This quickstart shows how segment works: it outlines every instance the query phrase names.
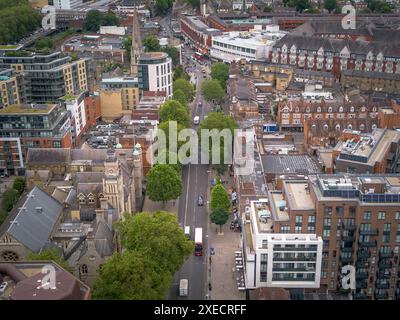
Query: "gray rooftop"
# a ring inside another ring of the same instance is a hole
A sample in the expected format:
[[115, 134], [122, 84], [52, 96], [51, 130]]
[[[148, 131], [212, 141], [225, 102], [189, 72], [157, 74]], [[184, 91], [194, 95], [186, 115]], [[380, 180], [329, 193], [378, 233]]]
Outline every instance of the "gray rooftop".
[[4, 223], [7, 229], [4, 231], [6, 232], [25, 246], [32, 251], [37, 253], [48, 244], [50, 236], [56, 223], [63, 211], [63, 205], [60, 203], [38, 187], [34, 187], [25, 198], [21, 207], [16, 208], [15, 214], [11, 213], [9, 218]]
[[306, 155], [262, 155], [261, 157], [265, 173], [268, 174], [299, 173], [305, 174], [308, 173], [320, 173], [321, 171], [317, 164], [312, 160], [312, 158]]

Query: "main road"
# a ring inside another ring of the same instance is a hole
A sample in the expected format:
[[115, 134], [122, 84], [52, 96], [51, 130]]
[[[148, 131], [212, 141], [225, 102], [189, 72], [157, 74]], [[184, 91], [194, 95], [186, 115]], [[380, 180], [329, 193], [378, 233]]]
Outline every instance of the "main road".
[[[181, 226], [190, 226], [191, 235], [191, 239], [194, 240], [194, 232], [195, 228], [203, 228], [203, 256], [194, 256], [194, 251], [174, 277], [172, 286], [167, 299], [174, 300], [186, 299], [193, 300], [205, 300], [208, 293], [208, 280], [207, 276], [208, 264], [208, 227], [207, 198], [207, 189], [209, 185], [208, 176], [209, 165], [203, 164], [190, 164], [184, 166], [182, 172], [183, 192], [179, 200], [178, 218]], [[200, 87], [203, 76], [200, 65], [196, 64], [196, 70], [194, 74], [196, 78], [196, 95], [191, 107], [192, 113], [191, 117], [200, 116], [200, 122], [210, 110], [210, 106], [203, 98], [200, 92]], [[180, 279], [189, 279], [189, 290], [188, 297], [179, 297], [178, 292]], [[204, 199], [204, 206], [197, 206], [197, 198], [201, 195]], [[199, 126], [193, 125], [192, 128], [197, 130]], [[203, 104], [199, 108], [199, 102]]]

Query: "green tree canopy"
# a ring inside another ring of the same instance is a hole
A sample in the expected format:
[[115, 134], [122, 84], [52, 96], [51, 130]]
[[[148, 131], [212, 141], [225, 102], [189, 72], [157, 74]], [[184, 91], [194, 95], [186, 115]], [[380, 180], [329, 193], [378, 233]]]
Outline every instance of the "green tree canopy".
[[51, 38], [45, 37], [44, 38], [40, 38], [37, 40], [36, 40], [34, 45], [36, 50], [52, 49], [54, 46], [53, 40]]
[[96, 32], [100, 29], [100, 26], [118, 26], [119, 22], [118, 18], [116, 17], [114, 13], [110, 12], [103, 13], [97, 10], [92, 10], [87, 13], [87, 14], [84, 25], [85, 30], [89, 31]]
[[121, 239], [124, 246], [127, 250], [132, 250], [139, 251], [146, 256], [150, 256], [155, 259], [161, 270], [166, 270], [172, 274], [179, 270], [181, 266], [187, 258], [194, 250], [194, 246], [193, 242], [187, 239], [184, 234], [182, 228], [179, 227], [176, 215], [168, 212], [160, 211], [153, 213], [140, 213], [133, 215], [127, 216], [124, 222], [119, 223], [117, 227], [121, 235]]
[[232, 133], [233, 136], [234, 132], [234, 129], [238, 129], [238, 125], [233, 117], [225, 114], [221, 112], [210, 112], [207, 118], [202, 121], [200, 125], [200, 129], [217, 129], [220, 131], [226, 128], [230, 129]]
[[[178, 80], [180, 78], [182, 78], [188, 81], [190, 80], [190, 76], [189, 75], [184, 69], [181, 65], [180, 65], [175, 68], [174, 67], [173, 76], [173, 81]], [[180, 90], [182, 89], [177, 89]]]
[[330, 12], [328, 13], [330, 13], [336, 9], [337, 7], [337, 0], [324, 0], [324, 8]]
[[26, 186], [25, 181], [26, 180], [22, 177], [16, 177], [13, 184], [13, 189], [17, 190], [20, 196], [24, 191]]
[[212, 211], [210, 214], [210, 218], [211, 222], [217, 225], [219, 225], [220, 229], [220, 234], [222, 230], [222, 225], [226, 224], [229, 218], [229, 215], [227, 211], [222, 208], [215, 208], [217, 209], [213, 210]]
[[263, 9], [263, 12], [273, 12], [273, 7], [269, 5], [265, 5]]
[[302, 12], [306, 9], [311, 8], [311, 5], [309, 0], [284, 0], [283, 3], [288, 6], [291, 7], [295, 7], [296, 9], [296, 11]]
[[218, 80], [213, 79], [211, 80], [206, 80], [202, 82], [201, 87], [201, 92], [204, 97], [207, 101], [211, 101], [214, 100], [218, 103], [220, 103], [225, 94], [225, 93]]
[[216, 63], [212, 64], [211, 69], [211, 75], [212, 79], [218, 80], [220, 82], [221, 86], [225, 91], [226, 87], [226, 83], [229, 77], [229, 67], [227, 64], [220, 62], [218, 63]]
[[172, 61], [173, 66], [177, 66], [179, 63], [179, 53], [177, 48], [173, 46], [167, 46], [163, 48], [162, 51], [168, 54], [169, 58], [170, 56]]
[[151, 255], [147, 256], [138, 251], [127, 251], [122, 254], [116, 253], [103, 265], [95, 282], [93, 289], [93, 299], [121, 300], [159, 300], [164, 298], [167, 291], [172, 280], [171, 274], [161, 269], [152, 258]]
[[167, 164], [158, 164], [151, 168], [147, 176], [147, 183], [146, 192], [150, 200], [155, 201], [163, 201], [164, 203], [167, 201], [177, 199], [180, 195], [182, 191], [182, 184], [181, 177], [174, 168]]
[[366, 0], [367, 6], [372, 12], [381, 13], [392, 13], [394, 9], [393, 5], [382, 0]]
[[181, 89], [175, 89], [173, 93], [172, 100], [175, 100], [179, 102], [184, 106], [187, 106], [188, 102], [189, 102], [187, 97]]
[[193, 100], [195, 94], [195, 90], [193, 86], [188, 80], [182, 78], [178, 78], [180, 79], [175, 80], [173, 84], [173, 89], [174, 91], [179, 90], [181, 90], [186, 96], [187, 101], [189, 102]]
[[143, 46], [145, 47], [145, 51], [148, 52], [157, 52], [161, 51], [161, 46], [160, 48], [159, 40], [156, 36], [152, 35], [150, 35], [143, 39]]
[[2, 206], [4, 211], [9, 212], [10, 212], [16, 203], [17, 203], [20, 196], [19, 192], [17, 190], [13, 189], [9, 189], [5, 191], [2, 196]]
[[185, 127], [189, 127], [190, 120], [188, 112], [186, 107], [181, 104], [180, 102], [173, 100], [168, 100], [161, 106], [159, 114], [160, 120], [160, 122], [175, 121], [179, 124]]
[[71, 267], [69, 266], [68, 262], [64, 260], [62, 256], [60, 251], [55, 248], [45, 250], [39, 253], [30, 253], [27, 258], [28, 260], [35, 261], [46, 261], [46, 260], [55, 262], [68, 271], [71, 271]]
[[2, 0], [0, 3], [0, 44], [11, 44], [16, 43], [40, 26], [41, 18], [39, 14], [32, 8], [26, 0]]
[[158, 15], [166, 15], [166, 14], [171, 7], [172, 9], [173, 1], [174, 0], [156, 0], [156, 11]]
[[211, 192], [211, 202], [210, 206], [212, 211], [216, 210], [217, 209], [223, 209], [224, 211], [228, 211], [231, 206], [231, 203], [227, 192], [220, 182], [218, 182], [213, 188]]
[[124, 38], [123, 43], [124, 48], [129, 61], [130, 61], [131, 57], [132, 38], [132, 36], [127, 36], [129, 37]]
[[[167, 149], [162, 149], [164, 150], [160, 150], [155, 158], [155, 162], [161, 164], [167, 164], [173, 168], [178, 174], [179, 175], [181, 175], [182, 165], [179, 161], [177, 154]], [[169, 163], [171, 158], [171, 162], [175, 162], [175, 158], [177, 163]], [[165, 157], [165, 161], [164, 163], [164, 159]]]
[[[166, 142], [167, 146], [165, 146], [169, 149], [170, 148], [169, 141], [170, 136], [169, 133], [170, 121], [166, 121], [159, 124], [158, 129], [163, 131], [165, 133], [166, 137]], [[177, 124], [177, 138], [178, 136], [180, 131], [186, 128], [186, 127], [178, 123]], [[180, 146], [184, 144], [186, 142], [184, 141], [177, 141], [177, 147], [179, 151]]]

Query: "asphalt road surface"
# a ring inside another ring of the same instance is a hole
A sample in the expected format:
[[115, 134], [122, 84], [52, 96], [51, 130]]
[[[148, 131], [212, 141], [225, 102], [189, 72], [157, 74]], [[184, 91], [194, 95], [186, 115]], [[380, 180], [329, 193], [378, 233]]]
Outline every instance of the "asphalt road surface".
[[[207, 267], [208, 259], [208, 243], [207, 239], [208, 233], [207, 228], [208, 224], [207, 207], [207, 189], [209, 184], [208, 175], [209, 165], [203, 164], [191, 164], [184, 166], [182, 172], [183, 192], [179, 200], [178, 218], [181, 226], [190, 226], [191, 238], [194, 241], [194, 232], [195, 228], [203, 228], [203, 256], [194, 256], [194, 252], [185, 263], [180, 270], [175, 274], [172, 286], [168, 295], [168, 300], [205, 300], [208, 293]], [[199, 65], [196, 69], [195, 75], [197, 83], [196, 88], [197, 89], [196, 96], [191, 106], [192, 113], [191, 117], [199, 116], [201, 121], [210, 110], [210, 105], [205, 101], [200, 93], [200, 84], [203, 79], [203, 74]], [[188, 297], [179, 297], [179, 283], [180, 279], [188, 279], [189, 284]], [[197, 198], [201, 195], [204, 199], [204, 206], [197, 206]], [[191, 125], [197, 131], [199, 125]], [[202, 102], [202, 107], [198, 107], [199, 102]]]

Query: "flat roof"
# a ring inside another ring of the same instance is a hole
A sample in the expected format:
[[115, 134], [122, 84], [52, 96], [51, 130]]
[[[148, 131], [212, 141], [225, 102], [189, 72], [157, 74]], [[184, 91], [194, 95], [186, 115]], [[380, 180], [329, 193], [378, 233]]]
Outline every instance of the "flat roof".
[[294, 173], [301, 173], [305, 174], [310, 173], [320, 173], [321, 171], [318, 166], [310, 156], [306, 155], [262, 155], [261, 157], [265, 173], [268, 174]]
[[47, 114], [57, 105], [55, 104], [42, 105], [36, 104], [29, 104], [25, 105], [13, 105], [0, 109], [0, 114], [30, 114], [34, 113], [43, 114]]
[[142, 60], [151, 60], [156, 59], [167, 58], [168, 56], [168, 54], [163, 52], [148, 52], [144, 53], [141, 53], [139, 59]]
[[310, 195], [309, 186], [307, 181], [301, 182], [303, 181], [284, 181], [286, 195], [288, 198], [290, 209], [297, 210], [306, 210], [315, 209], [314, 203]]

